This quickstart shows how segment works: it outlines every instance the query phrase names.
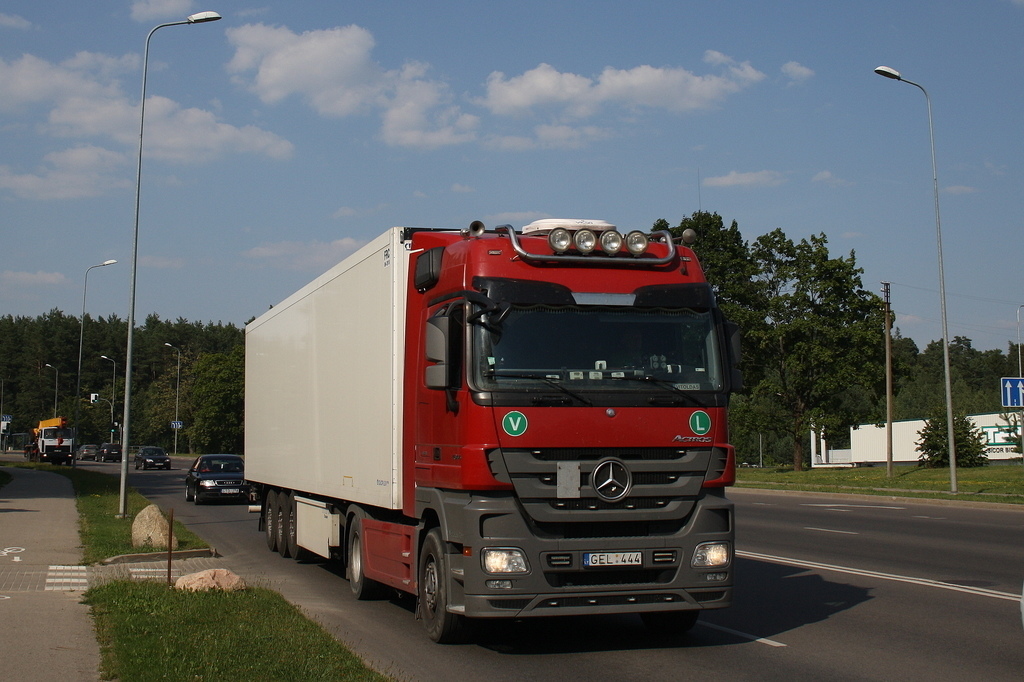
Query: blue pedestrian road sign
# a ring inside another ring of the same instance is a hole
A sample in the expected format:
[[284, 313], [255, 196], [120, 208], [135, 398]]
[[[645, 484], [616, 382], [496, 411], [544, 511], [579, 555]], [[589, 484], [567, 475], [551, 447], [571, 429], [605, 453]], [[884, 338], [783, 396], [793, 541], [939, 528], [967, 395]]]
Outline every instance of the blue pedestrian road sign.
[[1016, 377], [1004, 377], [1000, 379], [1000, 387], [1003, 407], [1024, 407], [1024, 378]]
[[171, 424], [171, 428], [174, 429], [182, 429], [183, 427], [183, 422], [181, 421], [172, 421]]

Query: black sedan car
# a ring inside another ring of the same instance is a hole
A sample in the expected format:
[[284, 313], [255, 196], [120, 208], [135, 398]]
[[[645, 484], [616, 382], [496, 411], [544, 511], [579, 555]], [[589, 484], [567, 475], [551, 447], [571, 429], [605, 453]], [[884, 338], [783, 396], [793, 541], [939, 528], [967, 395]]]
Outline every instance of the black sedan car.
[[170, 458], [166, 453], [163, 448], [152, 446], [142, 446], [134, 456], [134, 466], [136, 470], [140, 469], [161, 468], [169, 470], [171, 467], [171, 462]]
[[248, 501], [249, 488], [244, 478], [244, 462], [241, 456], [231, 454], [211, 454], [199, 456], [192, 464], [185, 478], [185, 499], [199, 504], [203, 502], [221, 499], [225, 500]]
[[103, 443], [100, 447], [96, 456], [96, 460], [100, 462], [120, 462], [122, 458], [122, 447], [120, 444], [112, 443]]

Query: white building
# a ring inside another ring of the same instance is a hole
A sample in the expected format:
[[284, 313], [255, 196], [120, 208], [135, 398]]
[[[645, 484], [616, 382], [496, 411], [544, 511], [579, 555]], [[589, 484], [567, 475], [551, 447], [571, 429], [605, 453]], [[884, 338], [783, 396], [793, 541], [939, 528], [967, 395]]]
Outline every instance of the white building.
[[[851, 428], [851, 449], [831, 450], [812, 432], [811, 445], [811, 467], [869, 466], [886, 464], [887, 441], [885, 425], [861, 424]], [[1008, 423], [1004, 413], [996, 412], [967, 416], [982, 433], [988, 459], [992, 462], [1019, 460], [1022, 456], [1018, 451], [1020, 437], [1016, 424]], [[917, 463], [920, 454], [916, 449], [921, 437], [919, 432], [924, 428], [925, 419], [894, 421], [892, 425], [892, 444], [893, 462], [897, 464]]]

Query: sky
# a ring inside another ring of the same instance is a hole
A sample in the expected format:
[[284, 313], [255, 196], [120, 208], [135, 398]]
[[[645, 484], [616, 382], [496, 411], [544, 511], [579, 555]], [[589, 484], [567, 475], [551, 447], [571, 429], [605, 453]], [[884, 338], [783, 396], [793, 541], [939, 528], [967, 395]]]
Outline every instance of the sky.
[[749, 241], [780, 227], [794, 242], [824, 232], [833, 258], [854, 254], [866, 289], [879, 293], [888, 280], [897, 329], [922, 347], [942, 337], [936, 219], [926, 98], [920, 89], [873, 73], [882, 64], [926, 88], [932, 103], [949, 335], [969, 337], [978, 349], [1007, 349], [1019, 336], [1024, 195], [1024, 0], [815, 1], [555, 0], [342, 3], [317, 0], [51, 0], [34, 3], [0, 1], [0, 315], [38, 316], [55, 308], [78, 317], [84, 304], [89, 315], [128, 317], [144, 47], [150, 30], [201, 11], [217, 11], [222, 21], [162, 27], [150, 40], [141, 178], [136, 316], [243, 325], [391, 226], [465, 227], [475, 220], [518, 227], [546, 217], [602, 219], [626, 229], [648, 229], [659, 218], [675, 224], [698, 209], [719, 214]]

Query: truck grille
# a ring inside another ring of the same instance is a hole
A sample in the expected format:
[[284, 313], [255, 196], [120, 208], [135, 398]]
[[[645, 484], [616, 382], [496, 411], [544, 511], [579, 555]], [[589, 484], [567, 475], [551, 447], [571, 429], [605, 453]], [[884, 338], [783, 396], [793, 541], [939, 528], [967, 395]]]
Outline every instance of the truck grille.
[[[728, 456], [724, 450], [710, 447], [674, 448], [558, 448], [493, 450], [489, 454], [489, 461], [496, 478], [510, 481], [525, 512], [542, 535], [568, 538], [642, 536], [677, 533], [692, 512], [709, 471], [717, 471]], [[606, 458], [614, 458], [624, 463], [631, 475], [632, 487], [622, 500], [608, 501], [599, 497], [590, 479], [595, 466]]]

